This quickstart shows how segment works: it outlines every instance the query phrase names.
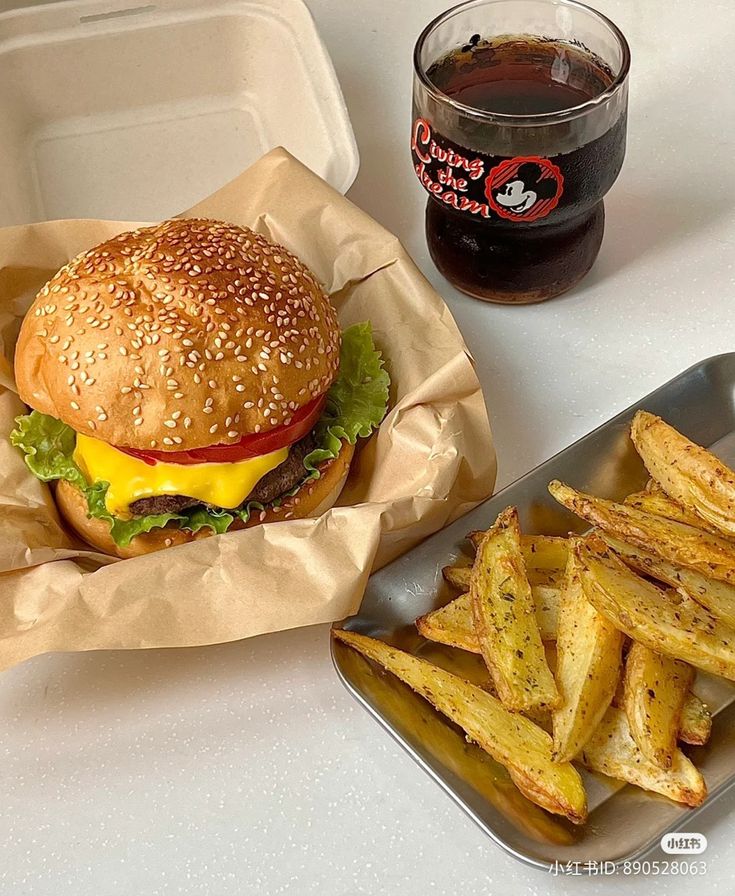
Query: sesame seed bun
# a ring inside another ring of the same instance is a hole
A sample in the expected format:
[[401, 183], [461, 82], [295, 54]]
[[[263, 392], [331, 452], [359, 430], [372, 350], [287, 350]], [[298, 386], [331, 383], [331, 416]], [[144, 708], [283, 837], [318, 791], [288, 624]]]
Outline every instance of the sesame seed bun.
[[[100, 551], [123, 559], [154, 552], [175, 545], [183, 544], [211, 536], [211, 530], [204, 529], [194, 533], [176, 527], [174, 523], [135, 537], [126, 547], [117, 546], [111, 537], [109, 524], [105, 520], [89, 517], [86, 498], [81, 491], [65, 480], [58, 480], [55, 489], [55, 499], [64, 519], [82, 539]], [[323, 463], [319, 468], [320, 478], [307, 480], [295, 495], [285, 498], [278, 507], [270, 506], [260, 513], [255, 513], [245, 524], [239, 521], [233, 523], [231, 530], [279, 521], [320, 516], [334, 505], [345, 483], [355, 447], [343, 441], [338, 458]]]
[[24, 320], [16, 346], [15, 375], [21, 400], [41, 412], [58, 418], [76, 430], [115, 445], [143, 449], [179, 451], [238, 442], [244, 435], [264, 432], [290, 422], [295, 411], [329, 389], [339, 365], [340, 333], [335, 311], [314, 275], [290, 252], [246, 228], [207, 219], [182, 219], [123, 233], [72, 259], [43, 287]]

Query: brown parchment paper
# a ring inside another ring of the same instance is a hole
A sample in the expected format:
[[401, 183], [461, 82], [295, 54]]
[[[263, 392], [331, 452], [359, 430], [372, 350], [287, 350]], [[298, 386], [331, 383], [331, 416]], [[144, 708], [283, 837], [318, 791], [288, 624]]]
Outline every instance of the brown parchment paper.
[[397, 239], [280, 148], [267, 155], [231, 183], [184, 214], [223, 219], [251, 227], [299, 254], [327, 287], [344, 326], [369, 319], [391, 376], [391, 408], [378, 433], [361, 447], [338, 505], [318, 519], [282, 522], [224, 534], [138, 558], [118, 561], [88, 549], [62, 527], [48, 487], [34, 478], [7, 439], [15, 416], [26, 411], [14, 390], [12, 353], [21, 319], [41, 285], [73, 255], [133, 225], [129, 222], [59, 221], [4, 229], [0, 238], [0, 669], [48, 651], [187, 646], [224, 642], [293, 627], [340, 619], [357, 611], [369, 574], [491, 495], [495, 478], [495, 456], [485, 406], [472, 361], [447, 307], [416, 268]]

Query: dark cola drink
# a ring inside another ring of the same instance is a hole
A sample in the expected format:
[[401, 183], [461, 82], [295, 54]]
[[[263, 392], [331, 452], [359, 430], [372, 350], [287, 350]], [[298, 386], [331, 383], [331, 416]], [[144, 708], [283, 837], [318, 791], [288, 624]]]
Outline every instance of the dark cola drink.
[[415, 87], [411, 147], [416, 174], [429, 195], [426, 208], [426, 238], [432, 258], [440, 272], [460, 290], [483, 300], [510, 303], [538, 302], [563, 293], [585, 276], [598, 254], [604, 232], [604, 197], [620, 171], [625, 153], [627, 94], [627, 62], [621, 60], [616, 70], [587, 48], [564, 41], [523, 36], [484, 39], [476, 32], [462, 45], [442, 54], [426, 67]]

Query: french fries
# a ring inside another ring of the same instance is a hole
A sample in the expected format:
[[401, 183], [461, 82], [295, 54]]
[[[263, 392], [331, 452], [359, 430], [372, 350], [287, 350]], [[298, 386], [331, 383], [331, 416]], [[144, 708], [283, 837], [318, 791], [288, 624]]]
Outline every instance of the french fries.
[[[340, 663], [354, 681], [359, 681], [360, 690], [374, 703], [378, 703], [386, 717], [400, 724], [402, 731], [420, 742], [423, 748], [434, 758], [472, 788], [516, 827], [538, 842], [571, 846], [575, 841], [574, 833], [561, 817], [550, 815], [537, 805], [530, 803], [515, 785], [504, 767], [476, 744], [470, 742], [458, 726], [445, 723], [445, 717], [438, 713], [430, 703], [394, 676], [373, 671], [369, 660], [355, 650], [346, 649]], [[471, 659], [476, 659], [488, 679], [489, 673], [479, 657], [463, 654]], [[466, 679], [465, 670], [447, 669]]]
[[472, 570], [472, 566], [446, 566], [442, 568], [442, 574], [445, 580], [452, 586], [464, 592], [468, 591], [470, 582], [470, 578]]
[[593, 733], [606, 711], [615, 692], [620, 675], [621, 655], [624, 636], [585, 599], [580, 579], [578, 554], [573, 549], [569, 554], [564, 585], [560, 600], [556, 677], [562, 703], [552, 714], [555, 761], [566, 761], [575, 757]]
[[712, 726], [712, 716], [706, 704], [694, 693], [690, 692], [685, 699], [681, 715], [679, 735], [679, 740], [691, 745], [703, 745], [707, 743], [711, 734]]
[[[430, 640], [456, 647], [476, 653], [480, 653], [480, 647], [474, 629], [469, 594], [465, 593], [449, 603], [417, 619], [415, 624], [422, 636]], [[531, 588], [536, 614], [536, 619], [542, 640], [546, 642], [556, 640], [557, 635], [560, 593], [560, 589], [552, 586], [536, 585]], [[453, 573], [446, 575], [447, 571], [459, 569], [456, 567], [444, 567], [445, 578], [454, 585]]]
[[709, 578], [696, 571], [675, 565], [654, 555], [641, 550], [619, 539], [602, 532], [600, 537], [631, 567], [674, 588], [681, 589], [730, 627], [735, 627], [735, 586]]
[[582, 752], [582, 763], [592, 770], [661, 794], [692, 807], [701, 805], [708, 793], [703, 777], [690, 760], [678, 748], [674, 751], [670, 769], [664, 769], [647, 759], [638, 747], [631, 734], [625, 711], [611, 705]]
[[416, 619], [415, 625], [420, 633], [425, 639], [479, 654], [480, 646], [473, 624], [471, 602], [469, 593], [465, 593], [444, 606]]
[[508, 708], [517, 711], [531, 711], [544, 707], [555, 707], [559, 698], [554, 678], [548, 666], [537, 621], [532, 593], [526, 574], [520, 542], [520, 530], [516, 508], [507, 508], [498, 518], [495, 524], [486, 534], [479, 546], [472, 571], [469, 590], [474, 630], [484, 659], [490, 671], [500, 699]]
[[575, 546], [580, 564], [580, 577], [585, 597], [618, 628], [634, 640], [653, 650], [683, 661], [716, 675], [735, 680], [735, 631], [714, 618], [702, 607], [681, 591], [663, 591], [635, 574], [615, 555], [603, 540], [593, 534], [579, 541]]
[[647, 759], [663, 769], [671, 769], [676, 748], [677, 737], [681, 727], [682, 710], [694, 677], [694, 670], [687, 664], [656, 653], [639, 643], [633, 643], [626, 659], [624, 682], [624, 707], [632, 736], [641, 751]]
[[629, 543], [668, 562], [693, 569], [706, 576], [735, 585], [735, 544], [724, 537], [715, 535], [688, 525], [643, 512], [632, 507], [583, 494], [558, 481], [553, 481], [549, 486], [549, 491], [557, 501], [606, 533]]
[[650, 474], [670, 497], [726, 535], [735, 535], [735, 473], [710, 451], [696, 445], [660, 418], [644, 411], [637, 411], [631, 427], [631, 436], [637, 450]]
[[683, 523], [716, 534], [722, 534], [718, 529], [694, 513], [688, 510], [670, 498], [661, 490], [657, 488], [649, 489], [626, 496], [623, 502], [626, 505], [647, 513]]
[[[582, 493], [556, 480], [548, 485], [552, 496], [594, 527], [587, 536], [522, 536], [516, 508], [508, 507], [488, 530], [468, 533], [476, 558], [442, 568], [443, 578], [460, 592], [454, 601], [415, 620], [423, 638], [413, 655], [355, 633], [336, 631], [333, 636], [385, 668], [462, 729], [485, 753], [470, 747], [483, 762], [473, 764], [472, 786], [515, 811], [522, 794], [538, 806], [581, 824], [587, 817], [586, 796], [572, 759], [591, 770], [660, 794], [687, 806], [700, 806], [708, 792], [703, 777], [677, 744], [707, 744], [712, 730], [712, 714], [692, 689], [696, 668], [735, 681], [735, 472], [652, 414], [638, 412], [630, 433], [652, 478], [644, 489], [618, 503]], [[480, 772], [494, 762], [504, 765], [515, 785], [515, 803], [507, 797], [510, 780], [495, 764], [496, 776], [506, 787], [483, 785]]]
[[[556, 572], [563, 574], [566, 565], [568, 550], [568, 539], [564, 537], [539, 535], [521, 535], [521, 548], [527, 572], [538, 571]], [[466, 535], [476, 551], [487, 532], [482, 530], [475, 530]]]
[[495, 759], [507, 768], [516, 786], [531, 800], [551, 812], [565, 816], [576, 824], [583, 823], [587, 817], [586, 794], [579, 774], [570, 763], [554, 763], [551, 758], [552, 742], [550, 735], [520, 714], [510, 712], [491, 694], [426, 661], [379, 641], [353, 632], [334, 630], [333, 636], [375, 662], [402, 680], [465, 731], [467, 735]]

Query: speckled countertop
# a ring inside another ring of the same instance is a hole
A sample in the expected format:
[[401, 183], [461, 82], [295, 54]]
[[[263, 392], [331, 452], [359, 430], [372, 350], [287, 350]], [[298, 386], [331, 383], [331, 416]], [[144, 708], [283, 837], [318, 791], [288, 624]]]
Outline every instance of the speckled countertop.
[[[493, 845], [342, 689], [331, 667], [325, 626], [215, 648], [42, 657], [0, 676], [0, 893], [88, 896], [176, 894], [345, 894], [539, 894], [688, 894], [695, 883], [690, 877], [555, 879], [517, 864]], [[601, 256], [590, 276], [571, 295], [540, 307], [491, 308], [454, 293], [431, 269], [422, 237], [423, 194], [413, 178], [407, 146], [412, 42], [421, 27], [447, 4], [440, 0], [312, 0], [310, 6], [333, 58], [354, 123], [363, 165], [350, 197], [398, 235], [449, 303], [475, 357], [491, 413], [499, 457], [499, 485], [506, 484], [701, 358], [735, 348], [735, 174], [735, 101], [731, 82], [735, 3], [674, 0], [595, 0], [625, 30], [633, 49], [628, 155], [622, 175], [607, 200], [608, 225]], [[697, 822], [709, 839], [704, 886], [709, 896], [730, 896], [735, 884], [729, 853], [735, 828], [735, 792], [711, 807]]]

